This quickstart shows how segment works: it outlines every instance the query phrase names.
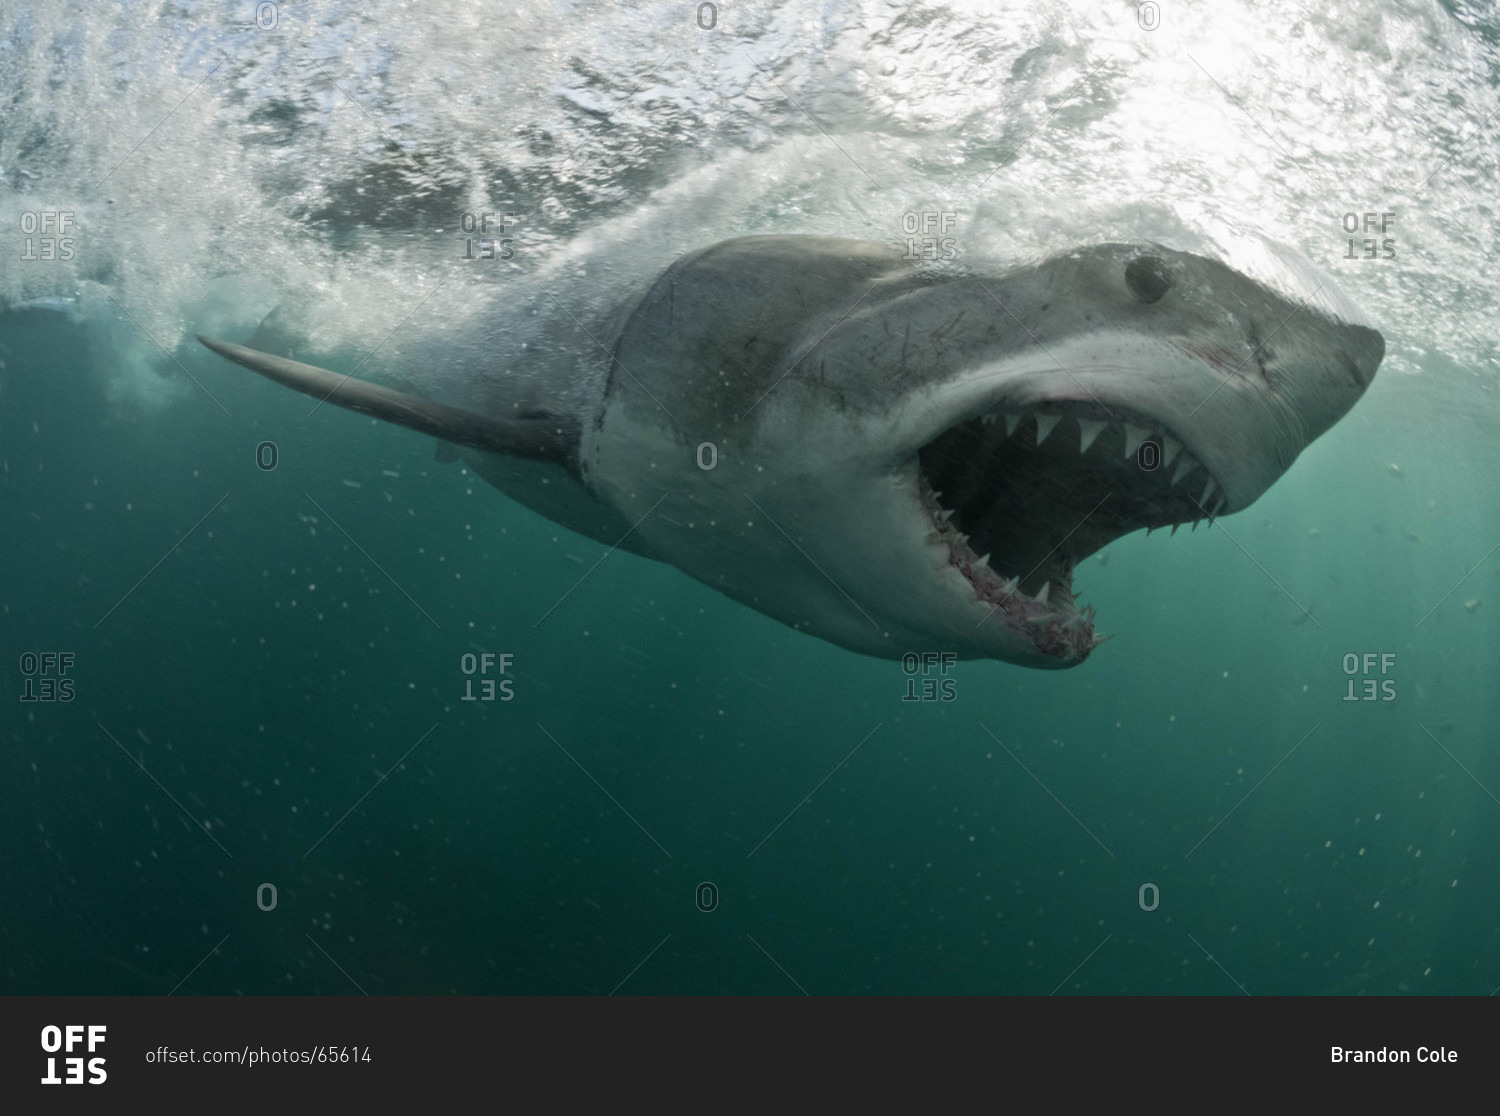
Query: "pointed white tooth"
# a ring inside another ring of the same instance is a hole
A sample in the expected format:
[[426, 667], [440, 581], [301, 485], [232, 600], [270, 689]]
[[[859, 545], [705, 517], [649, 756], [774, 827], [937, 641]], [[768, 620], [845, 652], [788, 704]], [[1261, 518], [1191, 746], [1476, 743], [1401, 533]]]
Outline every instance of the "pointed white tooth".
[[1197, 467], [1197, 463], [1189, 454], [1183, 454], [1181, 459], [1173, 475], [1171, 482], [1174, 485], [1190, 472]]
[[1221, 514], [1227, 505], [1227, 497], [1221, 494], [1213, 510], [1212, 514], [1216, 517]]
[[1012, 577], [1005, 582], [1002, 586], [1003, 592], [1008, 596], [1013, 594], [1018, 590], [1019, 581], [1019, 577]]
[[990, 569], [990, 554], [987, 553], [980, 557], [974, 564], [975, 568], [986, 569]]
[[1141, 444], [1150, 432], [1144, 428], [1126, 422], [1125, 427], [1125, 458], [1134, 457]]
[[1037, 413], [1037, 439], [1036, 444], [1039, 446], [1045, 442], [1047, 438], [1060, 420], [1061, 416], [1056, 414]]
[[1022, 416], [1018, 413], [1006, 412], [1004, 418], [1006, 429], [1006, 436], [1009, 437], [1014, 434]]
[[1170, 466], [1178, 454], [1182, 449], [1182, 444], [1168, 436], [1164, 436], [1163, 441], [1163, 466]]
[[1048, 581], [1036, 595], [1036, 601], [1041, 604], [1047, 604], [1050, 593], [1050, 581]]
[[1195, 517], [1192, 528], [1193, 531], [1196, 531], [1196, 528], [1201, 520], [1201, 517]]
[[1080, 453], [1086, 453], [1102, 431], [1106, 428], [1107, 422], [1102, 420], [1079, 419], [1081, 433], [1080, 444]]
[[1198, 502], [1206, 509], [1210, 506], [1210, 501], [1216, 489], [1217, 485], [1214, 478], [1210, 475], [1208, 482], [1199, 498]]
[[1180, 527], [1180, 523], [1174, 523], [1171, 528], [1170, 535], [1175, 536], [1179, 527]]
[[938, 516], [943, 522], [948, 522], [955, 513], [955, 509], [948, 508], [944, 508], [939, 511]]

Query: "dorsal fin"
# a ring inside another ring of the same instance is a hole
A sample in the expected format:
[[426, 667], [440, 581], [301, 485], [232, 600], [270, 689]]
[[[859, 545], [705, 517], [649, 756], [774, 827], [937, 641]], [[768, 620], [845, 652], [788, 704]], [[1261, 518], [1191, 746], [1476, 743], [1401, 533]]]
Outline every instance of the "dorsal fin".
[[212, 351], [263, 376], [315, 398], [434, 436], [445, 442], [508, 455], [553, 462], [577, 475], [580, 425], [572, 415], [531, 412], [523, 419], [494, 418], [429, 400], [307, 364], [199, 335], [197, 339]]

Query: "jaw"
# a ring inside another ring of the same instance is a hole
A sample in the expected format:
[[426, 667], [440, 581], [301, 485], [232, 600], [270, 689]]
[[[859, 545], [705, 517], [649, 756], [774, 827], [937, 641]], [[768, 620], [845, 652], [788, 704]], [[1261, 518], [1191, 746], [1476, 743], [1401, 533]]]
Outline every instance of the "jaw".
[[1219, 481], [1159, 421], [1113, 406], [1060, 399], [1037, 406], [1003, 405], [955, 425], [921, 448], [910, 468], [911, 501], [931, 557], [962, 576], [962, 586], [948, 579], [977, 618], [974, 636], [981, 644], [998, 639], [1010, 649], [1003, 657], [1037, 666], [1067, 667], [1082, 662], [1103, 639], [1095, 633], [1092, 609], [1078, 609], [1072, 575], [1077, 563], [1130, 531], [1210, 521], [1229, 505]]
[[1195, 527], [1248, 504], [1285, 468], [1273, 465], [1286, 442], [1273, 434], [1274, 407], [1225, 380], [1197, 354], [1157, 347], [1150, 377], [1094, 360], [1076, 359], [1066, 377], [1056, 367], [985, 369], [944, 393], [945, 425], [930, 424], [900, 468], [907, 481], [907, 521], [923, 540], [929, 565], [937, 565], [949, 605], [971, 617], [973, 653], [1041, 667], [1065, 667], [1080, 664], [1103, 639], [1094, 631], [1093, 610], [1078, 608], [1073, 577], [1075, 566], [1110, 542], [1139, 529]]

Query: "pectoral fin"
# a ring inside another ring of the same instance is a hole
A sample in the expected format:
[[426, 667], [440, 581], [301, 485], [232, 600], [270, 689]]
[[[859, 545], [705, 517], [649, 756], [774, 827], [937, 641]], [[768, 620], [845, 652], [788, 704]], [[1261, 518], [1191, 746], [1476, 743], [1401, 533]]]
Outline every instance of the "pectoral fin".
[[570, 415], [534, 412], [525, 419], [494, 418], [398, 391], [329, 370], [199, 335], [197, 340], [216, 353], [278, 383], [324, 401], [428, 434], [452, 445], [462, 445], [501, 454], [554, 462], [576, 474], [580, 429], [577, 419]]

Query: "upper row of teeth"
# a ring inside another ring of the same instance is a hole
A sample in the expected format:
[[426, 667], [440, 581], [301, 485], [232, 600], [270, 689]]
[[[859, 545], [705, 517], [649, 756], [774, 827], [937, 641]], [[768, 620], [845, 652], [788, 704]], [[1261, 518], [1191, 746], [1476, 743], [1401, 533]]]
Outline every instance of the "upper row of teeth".
[[[1202, 464], [1189, 453], [1184, 452], [1182, 444], [1169, 436], [1129, 422], [1124, 422], [1124, 459], [1133, 459], [1144, 442], [1154, 440], [1161, 448], [1161, 465], [1163, 469], [1175, 467], [1170, 483], [1175, 486]], [[1005, 412], [985, 413], [982, 417], [985, 426], [995, 425], [1003, 421], [1007, 438], [1015, 434], [1022, 419], [1031, 413], [1036, 419], [1036, 445], [1043, 445], [1064, 416], [1041, 411], [1029, 412]], [[1210, 474], [1205, 485], [1196, 501], [1211, 519], [1219, 514], [1228, 501]], [[1105, 420], [1076, 418], [1080, 431], [1079, 454], [1086, 454], [1110, 423]]]

